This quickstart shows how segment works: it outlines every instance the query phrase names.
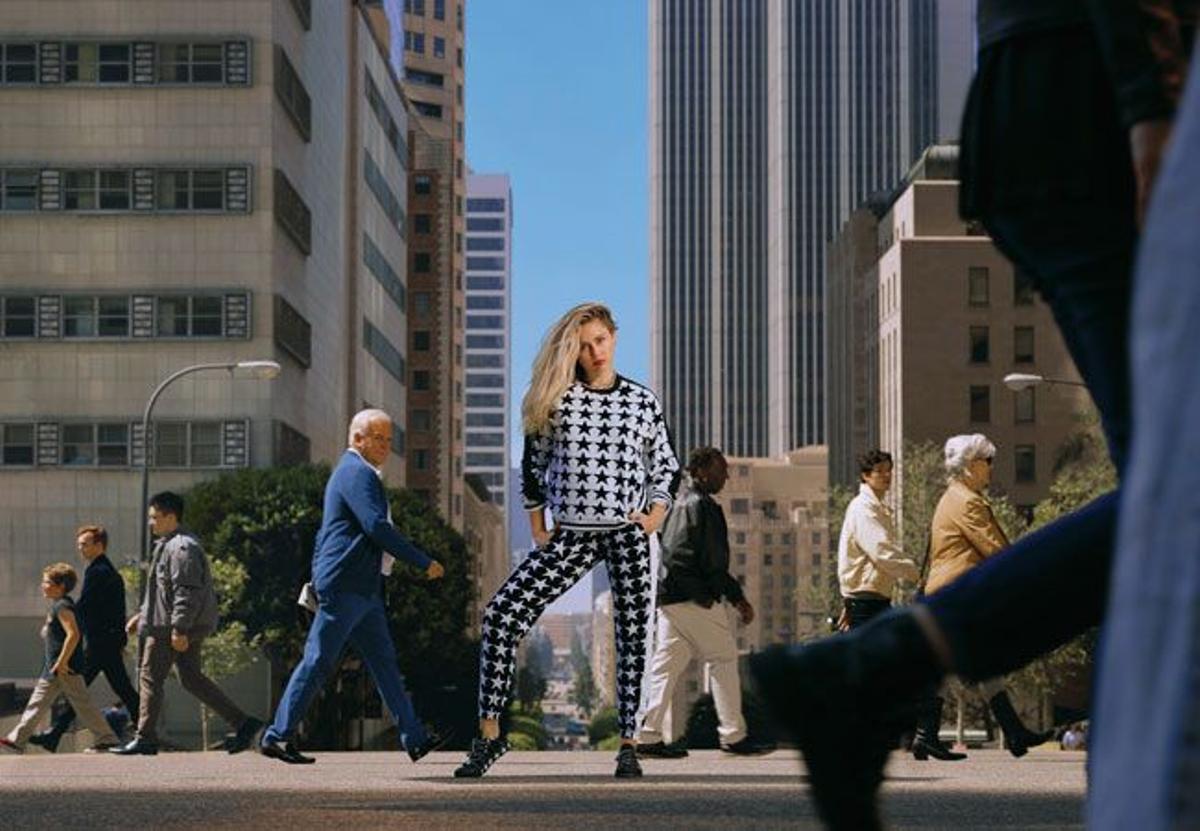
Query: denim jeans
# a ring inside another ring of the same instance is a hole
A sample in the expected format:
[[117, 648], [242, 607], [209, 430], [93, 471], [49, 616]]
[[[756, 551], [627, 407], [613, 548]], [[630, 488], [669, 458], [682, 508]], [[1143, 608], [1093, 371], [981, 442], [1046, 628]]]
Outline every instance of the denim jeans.
[[[1106, 605], [1120, 491], [1114, 491], [1028, 535], [924, 601], [950, 644], [955, 672], [968, 680], [981, 681], [1011, 672], [1101, 622]], [[1089, 202], [994, 214], [983, 220], [996, 245], [1016, 266], [1028, 273], [1055, 316], [1071, 355], [1098, 408], [1111, 455], [1119, 473], [1123, 469], [1131, 432], [1128, 334], [1132, 263], [1138, 238], [1131, 207]]]
[[327, 590], [320, 596], [318, 610], [307, 639], [302, 660], [294, 671], [282, 696], [273, 721], [264, 734], [264, 741], [291, 740], [313, 699], [323, 686], [338, 662], [347, 643], [352, 644], [364, 661], [385, 704], [399, 728], [401, 742], [405, 748], [413, 748], [424, 742], [427, 736], [409, 698], [399, 669], [382, 599], [378, 594], [370, 597], [350, 592], [335, 593]]

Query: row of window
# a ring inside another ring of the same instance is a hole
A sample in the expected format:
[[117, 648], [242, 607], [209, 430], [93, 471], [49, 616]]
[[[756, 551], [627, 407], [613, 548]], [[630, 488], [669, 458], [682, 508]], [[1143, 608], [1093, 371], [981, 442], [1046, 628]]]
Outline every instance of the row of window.
[[275, 48], [275, 67], [274, 86], [275, 94], [306, 143], [311, 140], [311, 100], [297, 72], [281, 46]]
[[490, 256], [478, 256], [474, 257], [468, 256], [466, 259], [466, 267], [468, 271], [505, 271], [507, 263], [504, 257]]
[[364, 347], [380, 364], [391, 375], [402, 385], [405, 385], [406, 362], [402, 354], [388, 338], [364, 316], [363, 323], [363, 331]]
[[[425, 34], [421, 32], [416, 32], [409, 30], [404, 31], [404, 50], [423, 55], [426, 51]], [[432, 39], [432, 55], [437, 58], [445, 58], [446, 39], [435, 35]]]
[[[1033, 326], [1016, 326], [1013, 330], [1013, 364], [1029, 364], [1035, 362], [1035, 332]], [[969, 331], [969, 343], [968, 352], [970, 364], [985, 364], [990, 362], [990, 335], [988, 326], [970, 326]]]
[[476, 373], [468, 372], [466, 375], [466, 387], [475, 389], [482, 388], [503, 388], [506, 386], [504, 374], [484, 373]]
[[466, 423], [468, 427], [504, 427], [505, 417], [505, 413], [479, 412], [466, 412]]
[[[968, 305], [976, 307], [988, 307], [991, 302], [990, 270], [986, 267], [968, 267]], [[1035, 302], [1035, 290], [1031, 277], [1017, 268], [1014, 272], [1013, 293], [1013, 305], [1021, 306], [1030, 305]]]
[[[971, 385], [969, 389], [969, 418], [971, 422], [980, 423], [991, 423], [991, 387], [986, 385]], [[1030, 387], [1013, 393], [1014, 405], [1014, 424], [1033, 424], [1036, 420], [1036, 397], [1034, 388]]]
[[385, 134], [386, 138], [396, 157], [402, 169], [407, 170], [408, 164], [407, 157], [408, 153], [406, 142], [396, 122], [388, 110], [384, 99], [369, 70], [364, 67], [366, 95], [369, 106]]
[[505, 230], [504, 224], [505, 220], [499, 217], [486, 217], [468, 216], [466, 220], [466, 227], [467, 231], [493, 232], [501, 232]]
[[504, 368], [505, 356], [497, 353], [471, 353], [467, 355], [467, 368]]
[[[128, 467], [142, 465], [141, 422], [106, 421], [86, 423], [41, 421], [0, 423], [0, 465], [7, 467]], [[151, 426], [151, 466], [159, 468], [212, 468], [245, 467], [249, 461], [247, 421], [197, 420], [181, 421], [157, 420]]]
[[468, 330], [479, 329], [489, 330], [490, 329], [504, 329], [504, 317], [499, 315], [467, 315], [466, 322], [466, 327]]
[[223, 212], [248, 213], [250, 209], [249, 192], [249, 167], [171, 168], [80, 168], [58, 169], [23, 167], [0, 168], [0, 211], [12, 212], [57, 211], [97, 212]]
[[506, 208], [506, 200], [502, 198], [467, 198], [467, 212], [471, 214], [478, 213], [503, 213]]
[[166, 41], [49, 41], [0, 43], [0, 84], [11, 85], [168, 85], [202, 85], [248, 86], [250, 82], [251, 44], [249, 40], [171, 40]]
[[502, 237], [492, 237], [468, 236], [466, 246], [468, 251], [505, 251], [505, 239]]
[[[425, 0], [404, 0], [404, 9], [405, 13], [423, 17], [426, 13], [426, 4]], [[445, 0], [432, 0], [433, 8], [433, 15], [435, 20], [445, 20]]]
[[503, 335], [484, 335], [466, 334], [466, 345], [467, 349], [504, 349], [504, 339]]
[[369, 188], [379, 204], [401, 237], [406, 238], [406, 216], [401, 201], [389, 186], [382, 172], [368, 151], [364, 150], [364, 176]]
[[476, 309], [483, 310], [503, 310], [505, 306], [505, 298], [500, 295], [468, 295], [466, 299], [466, 305], [468, 310]]
[[311, 213], [303, 199], [282, 170], [275, 168], [273, 179], [273, 189], [274, 197], [273, 204], [275, 221], [306, 257], [311, 253]]
[[403, 281], [391, 266], [386, 257], [365, 231], [363, 236], [364, 256], [364, 262], [368, 269], [375, 277], [388, 295], [402, 312], [406, 311], [407, 297], [407, 290]]
[[468, 290], [503, 290], [505, 287], [505, 281], [503, 276], [468, 276], [466, 279], [466, 285]]
[[80, 294], [54, 295], [14, 294], [0, 296], [0, 338], [248, 338], [250, 334], [250, 295], [245, 292], [217, 293], [141, 295], [102, 295]]

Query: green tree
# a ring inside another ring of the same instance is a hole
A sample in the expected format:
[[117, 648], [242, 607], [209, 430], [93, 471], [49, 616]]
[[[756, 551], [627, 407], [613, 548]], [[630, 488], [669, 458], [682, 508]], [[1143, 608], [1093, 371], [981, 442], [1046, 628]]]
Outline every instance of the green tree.
[[[187, 523], [201, 537], [214, 563], [214, 575], [227, 564], [238, 564], [246, 579], [225, 586], [223, 627], [241, 624], [241, 642], [262, 650], [271, 665], [274, 688], [278, 694], [302, 652], [309, 625], [308, 615], [295, 602], [301, 585], [308, 579], [329, 468], [323, 465], [304, 465], [286, 468], [242, 470], [196, 485], [187, 496]], [[447, 569], [444, 579], [429, 583], [413, 568], [399, 562], [393, 575], [384, 581], [389, 620], [401, 667], [421, 714], [435, 723], [453, 726], [462, 743], [473, 735], [479, 647], [465, 635], [471, 593], [469, 556], [464, 541], [425, 502], [410, 492], [388, 489], [394, 523], [405, 535]], [[349, 722], [375, 706], [362, 697], [369, 688], [354, 671], [344, 679], [334, 677], [306, 720], [310, 747], [339, 748], [348, 740]]]
[[619, 716], [616, 708], [610, 706], [602, 709], [591, 719], [588, 729], [589, 740], [594, 747], [604, 740], [619, 735]]
[[571, 662], [574, 673], [570, 701], [577, 706], [585, 718], [590, 716], [595, 709], [597, 694], [591, 663], [578, 632], [574, 632], [571, 648]]

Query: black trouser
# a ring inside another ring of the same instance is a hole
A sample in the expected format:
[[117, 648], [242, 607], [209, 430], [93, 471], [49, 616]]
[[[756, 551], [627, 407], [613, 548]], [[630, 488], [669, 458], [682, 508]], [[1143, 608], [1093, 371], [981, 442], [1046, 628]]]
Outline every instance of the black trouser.
[[843, 598], [849, 627], [852, 630], [863, 625], [873, 618], [887, 611], [891, 606], [890, 600], [881, 596], [865, 594], [861, 596]]
[[[115, 644], [110, 646], [88, 649], [84, 656], [83, 680], [86, 685], [90, 685], [99, 674], [103, 673], [109, 684], [128, 710], [131, 724], [136, 723], [139, 705], [139, 696], [132, 684], [126, 669], [123, 657], [123, 647]], [[68, 704], [53, 718], [51, 732], [61, 736], [69, 729], [76, 715], [74, 709]]]

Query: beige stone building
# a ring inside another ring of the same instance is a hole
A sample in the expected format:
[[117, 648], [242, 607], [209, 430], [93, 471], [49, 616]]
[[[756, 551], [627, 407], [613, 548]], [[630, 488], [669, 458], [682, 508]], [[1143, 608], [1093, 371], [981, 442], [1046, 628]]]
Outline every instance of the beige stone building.
[[109, 526], [114, 560], [134, 558], [141, 520], [139, 471], [146, 443], [139, 432], [142, 408], [158, 381], [177, 369], [198, 363], [269, 358], [283, 367], [276, 381], [239, 380], [222, 371], [191, 375], [174, 384], [158, 402], [150, 441], [151, 489], [184, 488], [227, 469], [335, 459], [344, 447], [348, 418], [363, 405], [381, 406], [397, 416], [395, 456], [385, 466], [390, 485], [405, 483], [408, 322], [406, 212], [409, 118], [401, 87], [357, 3], [301, 0], [111, 0], [102, 4], [59, 0], [11, 0], [0, 8], [0, 317], [0, 676], [25, 676], [37, 669], [37, 625], [45, 609], [37, 591], [39, 569], [48, 561], [73, 559], [73, 529], [85, 521]]
[[[829, 277], [847, 303], [829, 314], [831, 343], [851, 361], [831, 367], [831, 385], [845, 393], [832, 401], [831, 421], [855, 426], [853, 432], [831, 432], [831, 469], [837, 483], [851, 485], [855, 479], [853, 456], [874, 444], [897, 453], [905, 440], [942, 442], [952, 434], [982, 432], [998, 446], [992, 491], [1006, 494], [1014, 504], [1028, 509], [1047, 494], [1059, 448], [1077, 425], [1077, 414], [1088, 402], [1082, 388], [1045, 385], [1014, 393], [1003, 385], [1004, 375], [1016, 372], [1079, 381], [1048, 307], [977, 226], [964, 223], [957, 213], [958, 182], [953, 179], [956, 148], [950, 145], [929, 150], [876, 224], [874, 258], [863, 252], [865, 213], [844, 229], [841, 246], [858, 252], [841, 258], [846, 267]], [[897, 498], [904, 484], [897, 481]]]
[[391, 60], [411, 103], [414, 116], [411, 140], [412, 166], [410, 185], [410, 350], [412, 382], [409, 401], [410, 449], [407, 460], [409, 486], [425, 496], [456, 530], [463, 527], [465, 333], [464, 250], [466, 179], [465, 144], [465, 12], [463, 0], [366, 0], [373, 23], [390, 44]]
[[465, 478], [463, 534], [472, 561], [473, 603], [469, 619], [469, 628], [474, 637], [479, 637], [484, 607], [508, 576], [510, 557], [505, 531], [504, 510], [491, 500], [489, 487], [477, 474], [470, 474]]

